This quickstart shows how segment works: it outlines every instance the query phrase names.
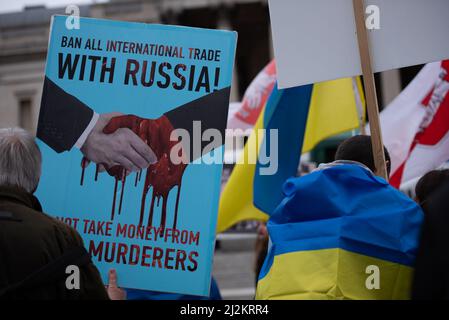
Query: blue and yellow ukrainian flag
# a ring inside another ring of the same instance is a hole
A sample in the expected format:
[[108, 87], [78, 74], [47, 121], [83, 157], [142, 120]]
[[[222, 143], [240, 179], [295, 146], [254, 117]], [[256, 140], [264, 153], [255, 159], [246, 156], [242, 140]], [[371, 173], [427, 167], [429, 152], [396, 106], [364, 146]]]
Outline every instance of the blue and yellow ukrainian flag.
[[[256, 296], [258, 299], [409, 299], [413, 267], [423, 215], [422, 211], [416, 203], [388, 184], [384, 179], [377, 177], [364, 167], [354, 164], [343, 164], [320, 170], [299, 178], [291, 178], [283, 186], [285, 197], [270, 218], [267, 225], [270, 237], [270, 244], [267, 257], [260, 273]], [[378, 277], [378, 289], [370, 287], [370, 283], [377, 280], [369, 277]]]
[[[242, 155], [234, 169], [221, 195], [218, 215], [217, 232], [224, 231], [239, 221], [248, 220], [257, 220], [266, 221], [271, 213], [282, 198], [282, 185], [286, 179], [296, 174], [301, 153], [309, 152], [321, 141], [329, 137], [361, 126], [364, 122], [365, 106], [363, 92], [359, 78], [348, 78], [288, 89], [278, 90], [276, 84], [272, 93], [260, 115], [251, 135], [246, 144]], [[278, 172], [274, 175], [260, 175], [260, 169], [264, 167], [258, 160], [261, 145], [267, 144], [267, 151], [271, 142], [269, 134], [264, 136], [263, 132], [258, 129], [278, 129], [278, 137], [279, 145]]]

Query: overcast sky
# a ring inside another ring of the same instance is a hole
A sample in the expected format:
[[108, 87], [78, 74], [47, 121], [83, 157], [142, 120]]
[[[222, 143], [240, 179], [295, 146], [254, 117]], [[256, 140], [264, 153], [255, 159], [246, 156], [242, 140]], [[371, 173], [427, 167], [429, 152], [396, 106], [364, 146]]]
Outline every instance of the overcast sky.
[[48, 7], [63, 7], [69, 4], [86, 4], [96, 2], [105, 2], [105, 0], [0, 0], [0, 13], [19, 11], [21, 11], [25, 6], [44, 5]]

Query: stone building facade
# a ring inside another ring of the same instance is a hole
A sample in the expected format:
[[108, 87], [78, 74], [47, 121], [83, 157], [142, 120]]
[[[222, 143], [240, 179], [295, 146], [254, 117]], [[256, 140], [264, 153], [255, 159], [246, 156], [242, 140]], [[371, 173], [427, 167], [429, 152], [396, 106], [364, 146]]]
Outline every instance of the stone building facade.
[[[105, 3], [79, 6], [81, 16], [119, 20], [169, 24], [232, 30], [238, 31], [238, 48], [231, 97], [231, 101], [239, 101], [245, 89], [252, 79], [273, 57], [270, 45], [268, 5], [266, 0], [115, 0]], [[43, 6], [25, 8], [22, 12], [0, 14], [0, 127], [20, 126], [35, 133], [38, 118], [51, 16], [55, 14], [65, 14], [65, 8], [50, 9]]]
[[[231, 97], [231, 101], [239, 101], [249, 83], [262, 68], [273, 58], [268, 7], [268, 0], [113, 0], [109, 2], [80, 6], [80, 16], [151, 23], [158, 23], [233, 30], [238, 31], [238, 42]], [[65, 8], [48, 9], [42, 6], [24, 8], [21, 12], [0, 14], [0, 127], [20, 126], [35, 133], [37, 124], [49, 31], [50, 19], [53, 14], [65, 14]], [[377, 86], [381, 108], [395, 97], [419, 69], [395, 70], [376, 75]]]

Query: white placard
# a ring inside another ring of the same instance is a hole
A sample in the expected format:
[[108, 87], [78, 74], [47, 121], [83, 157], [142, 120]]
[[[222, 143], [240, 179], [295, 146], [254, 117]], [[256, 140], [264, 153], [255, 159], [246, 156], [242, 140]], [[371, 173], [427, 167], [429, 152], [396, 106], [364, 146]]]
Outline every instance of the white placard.
[[[352, 0], [269, 0], [269, 4], [274, 47], [278, 73], [278, 83], [280, 89], [362, 74], [358, 48]], [[376, 5], [380, 10], [380, 30], [369, 30], [369, 37], [373, 68], [377, 72], [430, 62], [449, 58], [449, 0], [366, 0], [366, 5]]]

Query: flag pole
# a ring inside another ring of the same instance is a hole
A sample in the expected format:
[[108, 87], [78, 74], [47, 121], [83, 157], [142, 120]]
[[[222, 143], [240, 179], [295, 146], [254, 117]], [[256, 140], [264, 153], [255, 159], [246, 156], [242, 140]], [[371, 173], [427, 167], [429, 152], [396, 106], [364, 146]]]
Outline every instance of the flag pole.
[[378, 102], [377, 97], [373, 71], [371, 61], [367, 29], [365, 25], [365, 17], [364, 0], [353, 0], [353, 4], [358, 42], [361, 63], [365, 92], [370, 129], [373, 153], [376, 170], [376, 174], [384, 178], [388, 181], [381, 131], [379, 116]]

